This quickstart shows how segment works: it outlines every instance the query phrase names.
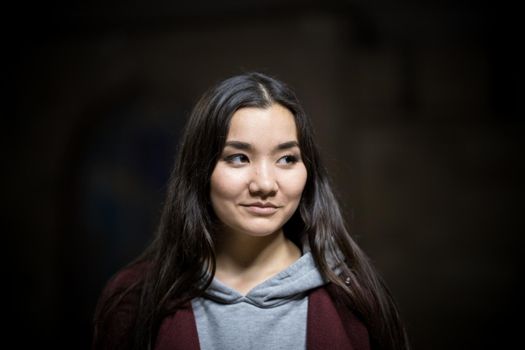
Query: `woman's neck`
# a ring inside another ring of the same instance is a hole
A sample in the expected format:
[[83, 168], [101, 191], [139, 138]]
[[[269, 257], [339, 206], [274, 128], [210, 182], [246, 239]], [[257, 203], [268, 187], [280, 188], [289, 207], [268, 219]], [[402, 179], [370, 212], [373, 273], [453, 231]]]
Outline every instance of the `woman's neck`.
[[221, 239], [217, 242], [216, 257], [216, 276], [221, 282], [238, 291], [242, 294], [245, 294], [254, 287], [272, 276], [285, 269], [299, 258], [301, 253], [298, 247], [286, 238], [282, 230], [273, 234], [262, 237], [255, 237], [244, 234], [228, 232], [221, 233]]

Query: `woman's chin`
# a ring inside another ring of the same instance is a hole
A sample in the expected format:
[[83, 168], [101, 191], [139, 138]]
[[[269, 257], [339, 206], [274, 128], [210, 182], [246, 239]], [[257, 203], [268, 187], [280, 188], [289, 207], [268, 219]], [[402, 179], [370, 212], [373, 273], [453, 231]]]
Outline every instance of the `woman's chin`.
[[244, 235], [250, 237], [258, 238], [274, 236], [279, 234], [283, 232], [281, 227], [247, 227], [240, 230], [236, 230], [239, 234]]

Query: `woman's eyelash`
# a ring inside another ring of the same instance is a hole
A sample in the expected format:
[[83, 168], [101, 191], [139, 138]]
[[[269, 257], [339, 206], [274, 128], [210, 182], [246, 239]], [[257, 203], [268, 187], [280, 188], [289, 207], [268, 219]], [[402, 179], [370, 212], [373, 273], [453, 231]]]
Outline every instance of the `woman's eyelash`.
[[232, 163], [238, 163], [248, 161], [248, 157], [246, 155], [242, 154], [235, 154], [227, 156], [223, 159], [227, 162]]
[[287, 164], [288, 163], [297, 163], [299, 161], [299, 157], [296, 156], [292, 154], [288, 154], [290, 155], [286, 155], [280, 158], [280, 160], [285, 160]]

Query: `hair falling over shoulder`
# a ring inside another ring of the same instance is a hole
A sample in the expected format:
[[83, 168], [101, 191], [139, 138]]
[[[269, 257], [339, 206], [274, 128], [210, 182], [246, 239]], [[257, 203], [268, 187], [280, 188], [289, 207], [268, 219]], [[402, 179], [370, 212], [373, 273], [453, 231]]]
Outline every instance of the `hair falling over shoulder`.
[[131, 265], [141, 267], [138, 274], [132, 276], [129, 283], [117, 283], [119, 288], [106, 287], [95, 315], [95, 349], [98, 340], [103, 338], [107, 328], [114, 324], [116, 316], [123, 331], [132, 336], [126, 343], [112, 345], [112, 349], [152, 349], [162, 320], [168, 314], [185, 305], [192, 299], [201, 295], [211, 282], [215, 272], [215, 258], [214, 239], [216, 220], [209, 199], [209, 179], [224, 145], [231, 118], [235, 111], [244, 107], [267, 108], [273, 104], [279, 104], [290, 110], [295, 118], [302, 157], [307, 170], [308, 177], [299, 207], [283, 229], [288, 238], [298, 244], [307, 243], [322, 274], [337, 288], [337, 303], [352, 310], [367, 326], [373, 349], [409, 349], [408, 339], [393, 298], [387, 287], [366, 256], [349, 234], [315, 144], [312, 126], [292, 90], [279, 80], [259, 73], [245, 73], [220, 82], [201, 97], [191, 113], [181, 140], [178, 156], [171, 174], [159, 226], [153, 241], [143, 254]]

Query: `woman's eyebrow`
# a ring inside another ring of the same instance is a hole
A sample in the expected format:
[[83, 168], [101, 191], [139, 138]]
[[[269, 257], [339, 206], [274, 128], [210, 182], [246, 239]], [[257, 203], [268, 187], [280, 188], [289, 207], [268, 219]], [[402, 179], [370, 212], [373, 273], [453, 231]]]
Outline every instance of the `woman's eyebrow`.
[[299, 146], [298, 142], [294, 140], [295, 141], [290, 141], [279, 144], [276, 148], [278, 150], [283, 150], [292, 148], [296, 147], [300, 147]]
[[[252, 145], [248, 143], [240, 141], [230, 140], [225, 143], [225, 147], [229, 146], [230, 147], [242, 150], [250, 150], [252, 149]], [[297, 141], [293, 140], [278, 144], [275, 148], [277, 150], [283, 150], [292, 148], [296, 147], [300, 147]]]
[[228, 141], [225, 143], [225, 147], [229, 146], [230, 147], [242, 150], [249, 150], [253, 147], [248, 143], [239, 141], [237, 141], [231, 140], [233, 141]]

